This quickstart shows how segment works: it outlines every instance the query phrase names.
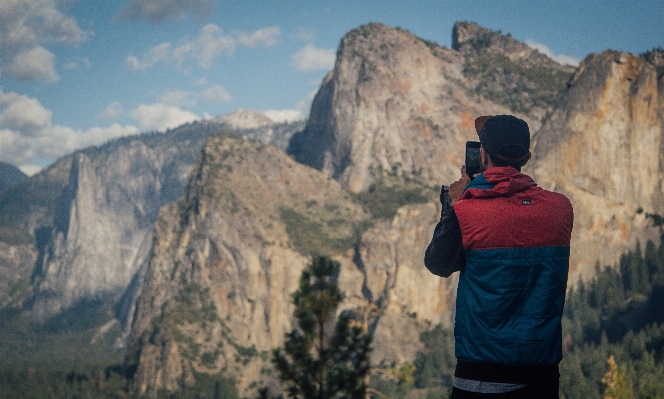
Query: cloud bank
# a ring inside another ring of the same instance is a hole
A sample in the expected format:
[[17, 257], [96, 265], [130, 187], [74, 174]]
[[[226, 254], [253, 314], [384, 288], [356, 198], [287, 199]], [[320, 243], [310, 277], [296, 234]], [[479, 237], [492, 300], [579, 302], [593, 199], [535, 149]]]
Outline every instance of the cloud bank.
[[204, 26], [196, 37], [183, 39], [175, 46], [169, 42], [162, 43], [149, 49], [140, 57], [129, 55], [125, 60], [126, 65], [133, 70], [146, 70], [161, 62], [172, 62], [183, 68], [187, 60], [195, 60], [200, 68], [210, 68], [213, 60], [224, 54], [232, 55], [238, 46], [244, 46], [249, 48], [262, 47], [272, 47], [277, 43], [281, 33], [280, 28], [275, 26], [260, 29], [250, 33], [239, 33], [232, 35], [225, 35], [220, 27], [211, 23]]
[[336, 53], [335, 49], [317, 48], [312, 44], [309, 43], [293, 56], [293, 65], [297, 70], [306, 72], [320, 70], [328, 70], [333, 69], [336, 58]]
[[[51, 124], [52, 112], [44, 107], [37, 99], [13, 92], [5, 92], [0, 88], [0, 159], [17, 166], [27, 174], [32, 174], [36, 172], [42, 167], [41, 163], [63, 156], [77, 149], [100, 144], [114, 138], [138, 133], [138, 129], [133, 126], [122, 126], [116, 123], [106, 127], [95, 127], [85, 131], [80, 131], [67, 127]], [[114, 105], [108, 112], [112, 112]]]
[[574, 66], [578, 66], [581, 60], [577, 58], [570, 56], [559, 54], [554, 54], [546, 45], [532, 41], [533, 40], [526, 40], [525, 44], [532, 48], [537, 50], [541, 53], [547, 56], [560, 64]]
[[147, 20], [150, 24], [157, 25], [172, 20], [185, 18], [189, 13], [200, 19], [204, 19], [212, 12], [214, 4], [211, 0], [129, 0], [124, 9], [116, 16], [116, 20], [133, 22], [141, 20]]
[[11, 77], [19, 81], [26, 82], [44, 79], [49, 82], [60, 80], [55, 68], [55, 55], [42, 46], [46, 43], [63, 43], [70, 46], [76, 46], [87, 40], [91, 32], [86, 32], [81, 29], [73, 17], [68, 17], [56, 9], [57, 2], [53, 0], [14, 0], [10, 1], [0, 1], [0, 76]]

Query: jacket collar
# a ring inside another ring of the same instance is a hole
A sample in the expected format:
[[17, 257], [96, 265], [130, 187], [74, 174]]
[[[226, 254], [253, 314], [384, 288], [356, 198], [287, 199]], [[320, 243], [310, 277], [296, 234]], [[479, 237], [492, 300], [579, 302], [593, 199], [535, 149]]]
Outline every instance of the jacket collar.
[[508, 196], [536, 185], [532, 178], [522, 173], [511, 167], [493, 167], [478, 175], [466, 188], [461, 199], [476, 198], [488, 198], [493, 197]]

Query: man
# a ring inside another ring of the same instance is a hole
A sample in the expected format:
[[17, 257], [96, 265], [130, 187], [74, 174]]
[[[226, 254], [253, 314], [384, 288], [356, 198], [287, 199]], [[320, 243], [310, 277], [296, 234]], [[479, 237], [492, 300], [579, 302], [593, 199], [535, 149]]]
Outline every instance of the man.
[[509, 114], [476, 118], [475, 125], [480, 143], [480, 173], [471, 181], [463, 166], [461, 170], [462, 178], [449, 186], [449, 198], [452, 206], [443, 214], [425, 254], [425, 265], [434, 274], [446, 277], [459, 270], [454, 332], [457, 363], [451, 398], [558, 398], [559, 382], [558, 364], [562, 358], [561, 320], [566, 290], [573, 215], [572, 207], [566, 196], [541, 189], [531, 178], [520, 171], [530, 158], [530, 133], [526, 122]]

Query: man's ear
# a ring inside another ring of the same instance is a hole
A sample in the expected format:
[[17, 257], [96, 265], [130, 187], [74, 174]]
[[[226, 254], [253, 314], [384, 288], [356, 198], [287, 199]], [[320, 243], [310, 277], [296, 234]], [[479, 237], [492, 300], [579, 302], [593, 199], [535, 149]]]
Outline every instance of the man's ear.
[[483, 147], [480, 147], [480, 157], [481, 165], [485, 166], [486, 168], [484, 169], [488, 169], [490, 165], [491, 161], [489, 154], [485, 151]]

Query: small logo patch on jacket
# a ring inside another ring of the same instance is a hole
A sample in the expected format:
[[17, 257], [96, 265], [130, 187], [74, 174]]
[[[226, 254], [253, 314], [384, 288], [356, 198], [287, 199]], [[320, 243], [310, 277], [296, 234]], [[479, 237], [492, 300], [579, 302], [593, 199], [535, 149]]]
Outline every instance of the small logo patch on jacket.
[[528, 199], [529, 200], [522, 200], [522, 205], [531, 205], [532, 203], [532, 201]]

